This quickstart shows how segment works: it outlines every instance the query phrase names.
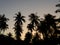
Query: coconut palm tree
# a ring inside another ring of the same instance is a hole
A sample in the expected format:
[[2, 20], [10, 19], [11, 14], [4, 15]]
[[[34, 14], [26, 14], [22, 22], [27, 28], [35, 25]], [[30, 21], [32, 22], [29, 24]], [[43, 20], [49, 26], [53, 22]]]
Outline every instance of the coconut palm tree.
[[[56, 30], [57, 30], [56, 22], [57, 20], [56, 21], [55, 16], [50, 15], [52, 14], [49, 14], [45, 15], [45, 17], [43, 21], [40, 21], [40, 23], [38, 27], [39, 32], [43, 32], [41, 33], [45, 34], [46, 38], [48, 38], [48, 34], [54, 34], [52, 33]], [[54, 30], [53, 32], [52, 27]]]
[[32, 33], [32, 31], [34, 28], [34, 27], [32, 24], [28, 24], [27, 29], [28, 27], [28, 31], [29, 29]]
[[49, 14], [45, 15], [45, 22], [47, 26], [48, 33], [51, 32], [52, 32], [51, 29], [51, 27], [55, 30], [53, 31], [57, 30], [55, 19], [56, 16], [50, 15], [52, 14]]
[[8, 27], [8, 24], [6, 23], [9, 19], [5, 17], [5, 14], [1, 15], [0, 16], [0, 30], [4, 32]]
[[[31, 30], [31, 36], [34, 29], [36, 30], [37, 25], [38, 27], [39, 21], [40, 21], [38, 16], [36, 14], [32, 13], [29, 15], [29, 20], [31, 21], [30, 24], [29, 23], [27, 27], [30, 32]], [[30, 39], [32, 42], [32, 37]]]
[[[45, 20], [47, 25], [50, 26], [54, 27], [55, 30], [56, 27], [55, 18], [56, 17], [50, 14], [46, 14], [48, 15], [45, 15]], [[50, 28], [50, 27], [49, 26], [49, 28]]]
[[[45, 15], [45, 23], [46, 23], [47, 28], [49, 34], [49, 32], [52, 32], [52, 33], [57, 35], [57, 33], [56, 32], [58, 31], [56, 22], [60, 22], [60, 19], [59, 18], [57, 19], [55, 18], [56, 16], [54, 16], [50, 14]], [[53, 28], [53, 31], [52, 31]], [[54, 33], [53, 33], [54, 32]]]
[[[54, 12], [57, 12], [55, 13], [60, 12], [60, 3], [55, 5], [57, 6], [55, 7], [59, 7], [59, 9], [58, 9]], [[56, 24], [59, 24], [60, 22], [60, 18], [57, 19], [55, 21], [59, 22]], [[56, 33], [60, 32], [60, 31], [55, 31]], [[58, 27], [59, 29], [60, 27], [60, 26]], [[60, 0], [58, 1], [60, 2]]]
[[59, 7], [59, 9], [58, 9], [54, 12], [56, 13], [60, 12], [60, 8], [60, 4], [57, 4], [56, 7]]
[[41, 23], [39, 24], [37, 30], [41, 33], [42, 33], [44, 38], [47, 37], [47, 30], [48, 32], [47, 26], [44, 20], [39, 22]]
[[15, 31], [17, 40], [19, 40], [22, 32], [22, 26], [24, 21], [25, 23], [25, 18], [24, 20], [25, 16], [22, 16], [20, 12], [17, 13], [19, 14], [15, 14], [16, 16], [15, 17], [15, 21], [16, 21], [14, 25], [16, 26], [14, 27]]
[[31, 21], [29, 25], [28, 23], [28, 26], [32, 32], [31, 28], [32, 29], [34, 29], [35, 26], [35, 30], [38, 25], [40, 20], [39, 17], [40, 16], [35, 15], [37, 14], [32, 13], [29, 15], [30, 19], [29, 20]]

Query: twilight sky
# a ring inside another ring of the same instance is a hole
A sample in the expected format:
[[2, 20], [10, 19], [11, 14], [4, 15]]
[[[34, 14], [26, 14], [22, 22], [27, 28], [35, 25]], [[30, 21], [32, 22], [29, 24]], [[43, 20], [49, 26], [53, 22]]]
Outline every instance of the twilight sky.
[[[5, 14], [6, 16], [7, 17], [11, 20], [8, 22], [9, 26], [9, 30], [8, 28], [7, 33], [9, 32], [13, 33], [13, 29], [12, 29], [14, 26], [14, 18], [13, 17], [15, 16], [15, 12], [16, 14], [19, 10], [22, 14], [23, 15], [27, 17], [25, 18], [27, 22], [24, 24], [24, 29], [26, 29], [26, 26], [28, 22], [28, 15], [30, 15], [32, 13], [36, 13], [37, 11], [37, 16], [38, 14], [41, 18], [42, 16], [43, 18], [44, 14], [52, 13], [50, 14], [55, 15], [59, 17], [60, 15], [55, 13], [54, 11], [59, 8], [55, 7], [55, 5], [59, 3], [58, 1], [60, 0], [0, 0], [0, 14]], [[26, 31], [27, 30], [23, 31], [26, 32]], [[23, 37], [23, 36], [22, 35], [22, 37]]]

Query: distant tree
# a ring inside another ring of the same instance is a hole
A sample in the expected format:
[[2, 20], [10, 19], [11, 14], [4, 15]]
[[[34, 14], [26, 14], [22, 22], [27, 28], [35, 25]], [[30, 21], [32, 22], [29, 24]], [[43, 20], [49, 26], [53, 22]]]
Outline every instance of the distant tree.
[[16, 43], [16, 40], [8, 36], [1, 34], [0, 37], [0, 45], [16, 45], [17, 41]]
[[43, 36], [45, 36], [43, 35], [47, 36], [47, 30], [48, 32], [47, 27], [47, 26], [44, 20], [39, 22], [41, 23], [39, 24], [37, 29], [41, 34], [42, 32]]
[[45, 21], [49, 29], [51, 25], [56, 31], [56, 27], [55, 18], [57, 16], [50, 15], [52, 14], [47, 14], [45, 17]]
[[55, 18], [57, 16], [50, 15], [52, 14], [47, 14], [45, 17], [45, 21], [47, 28], [48, 32], [46, 33], [52, 32], [51, 30], [51, 26], [52, 27], [54, 31], [58, 29], [57, 28]]
[[[50, 14], [46, 14], [48, 15], [45, 15], [45, 17], [43, 21], [40, 21], [40, 23], [38, 27], [39, 32], [42, 32], [44, 35], [44, 32], [47, 39], [48, 37], [49, 32], [52, 36], [52, 34], [54, 30], [55, 32], [57, 30], [56, 21], [59, 20], [54, 18], [57, 17]], [[53, 30], [52, 32], [52, 27], [53, 29]]]
[[[56, 4], [56, 8], [57, 6], [59, 9], [58, 8], [55, 12], [57, 13], [60, 12], [60, 8], [60, 4]], [[59, 18], [55, 20], [58, 22], [60, 22], [60, 18]], [[59, 1], [60, 3], [60, 0]]]
[[[54, 12], [56, 13], [60, 12], [60, 5], [60, 4], [56, 4], [56, 8], [57, 6], [59, 9], [58, 9]], [[60, 2], [60, 1], [59, 0], [59, 2]]]
[[[34, 29], [36, 30], [37, 25], [38, 27], [39, 21], [40, 21], [38, 16], [36, 14], [32, 13], [29, 15], [29, 21], [31, 21], [30, 24], [27, 25], [28, 30], [31, 31], [31, 38], [28, 40], [32, 40], [32, 33]], [[27, 36], [26, 38], [28, 38]], [[29, 34], [29, 36], [30, 36], [30, 35]]]
[[[56, 21], [57, 21], [59, 26], [58, 26], [57, 25], [57, 31], [56, 29], [55, 32], [56, 34], [60, 34], [60, 30], [59, 31], [58, 29], [60, 29], [60, 27], [59, 22], [60, 24], [60, 18], [56, 19]], [[60, 3], [59, 4], [55, 4], [57, 5], [55, 6], [59, 8], [54, 12], [57, 13], [59, 12], [60, 14]], [[58, 1], [60, 2], [60, 0]]]
[[[54, 12], [56, 13], [60, 12], [60, 9], [58, 9]], [[60, 7], [60, 4], [57, 4], [56, 7]]]
[[39, 38], [40, 38], [37, 32], [36, 34], [32, 40], [32, 44], [35, 45], [39, 45], [40, 42]]
[[32, 31], [34, 28], [34, 27], [32, 24], [28, 24], [27, 29], [28, 27], [28, 31], [29, 29], [32, 33]]
[[13, 35], [10, 33], [8, 33], [8, 36], [11, 37]]
[[8, 27], [7, 21], [10, 20], [4, 16], [6, 15], [4, 14], [2, 15], [0, 15], [0, 30], [4, 32]]
[[[56, 32], [59, 30], [57, 29], [57, 23], [56, 22], [60, 22], [60, 19], [59, 18], [58, 19], [56, 19], [56, 16], [53, 16], [54, 15], [48, 14], [45, 16], [45, 20], [44, 20], [46, 24], [48, 32], [47, 33], [52, 32], [52, 33], [57, 35], [57, 33]], [[52, 32], [52, 28], [53, 28], [54, 33]], [[51, 27], [53, 27], [51, 28]]]
[[24, 41], [26, 45], [29, 45], [31, 42], [32, 34], [29, 32], [27, 32], [25, 36], [25, 40]]
[[25, 18], [24, 20], [25, 16], [22, 16], [20, 12], [17, 12], [19, 13], [14, 15], [16, 15], [15, 20], [16, 21], [14, 25], [15, 25], [14, 30], [15, 28], [16, 39], [19, 40], [20, 40], [20, 38], [22, 31], [22, 26], [24, 21], [25, 23]]

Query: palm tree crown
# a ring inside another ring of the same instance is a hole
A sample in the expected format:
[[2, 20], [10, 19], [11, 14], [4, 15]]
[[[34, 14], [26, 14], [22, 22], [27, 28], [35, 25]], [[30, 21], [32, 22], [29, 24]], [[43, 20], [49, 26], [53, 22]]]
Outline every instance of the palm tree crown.
[[35, 30], [38, 25], [40, 20], [38, 16], [36, 14], [32, 13], [28, 16], [30, 17], [29, 20], [31, 21], [30, 24], [29, 23], [27, 27], [29, 31], [30, 29], [32, 33], [32, 29], [33, 31], [35, 26]]
[[37, 26], [39, 22], [40, 21], [39, 16], [35, 15], [37, 14], [31, 13], [31, 15], [29, 15], [30, 19], [28, 19], [32, 22], [30, 23]]
[[25, 18], [24, 20], [25, 16], [21, 16], [21, 13], [19, 11], [18, 14], [14, 14], [17, 15], [15, 18], [16, 23], [14, 24], [20, 23], [18, 24], [23, 25], [23, 22], [25, 22]]

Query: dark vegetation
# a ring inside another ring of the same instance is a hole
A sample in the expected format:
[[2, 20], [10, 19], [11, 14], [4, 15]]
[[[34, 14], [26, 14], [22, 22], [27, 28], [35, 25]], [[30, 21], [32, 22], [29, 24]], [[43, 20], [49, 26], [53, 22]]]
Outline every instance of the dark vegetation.
[[[21, 13], [22, 12], [19, 12], [14, 15], [17, 15], [13, 18], [15, 18], [15, 23], [13, 29], [15, 30], [16, 38], [17, 39], [12, 38], [12, 34], [10, 33], [9, 32], [8, 36], [1, 34], [1, 31], [3, 31], [3, 34], [7, 28], [8, 30], [8, 26], [7, 21], [9, 21], [9, 19], [5, 17], [5, 14], [1, 15], [0, 13], [0, 45], [60, 45], [60, 36], [58, 36], [58, 33], [60, 35], [60, 18], [57, 18], [56, 20], [56, 16], [54, 16], [51, 14], [47, 14], [45, 15], [43, 20], [41, 19], [40, 18], [40, 17], [33, 13], [32, 12], [29, 16], [29, 20], [30, 22], [27, 26], [28, 31], [25, 35], [25, 39], [23, 40], [21, 40], [21, 37], [20, 39], [21, 35], [22, 31], [23, 33], [23, 30], [22, 26], [23, 28], [23, 23], [25, 23], [26, 22], [25, 17], [26, 16], [22, 16]], [[40, 36], [39, 33], [42, 33], [43, 37], [43, 39], [40, 38], [41, 34]], [[58, 9], [55, 11], [56, 13], [60, 12], [60, 9]], [[34, 29], [35, 32], [36, 30], [35, 36], [32, 35]], [[56, 7], [60, 7], [60, 4], [57, 4]], [[59, 26], [57, 26], [58, 24]]]

